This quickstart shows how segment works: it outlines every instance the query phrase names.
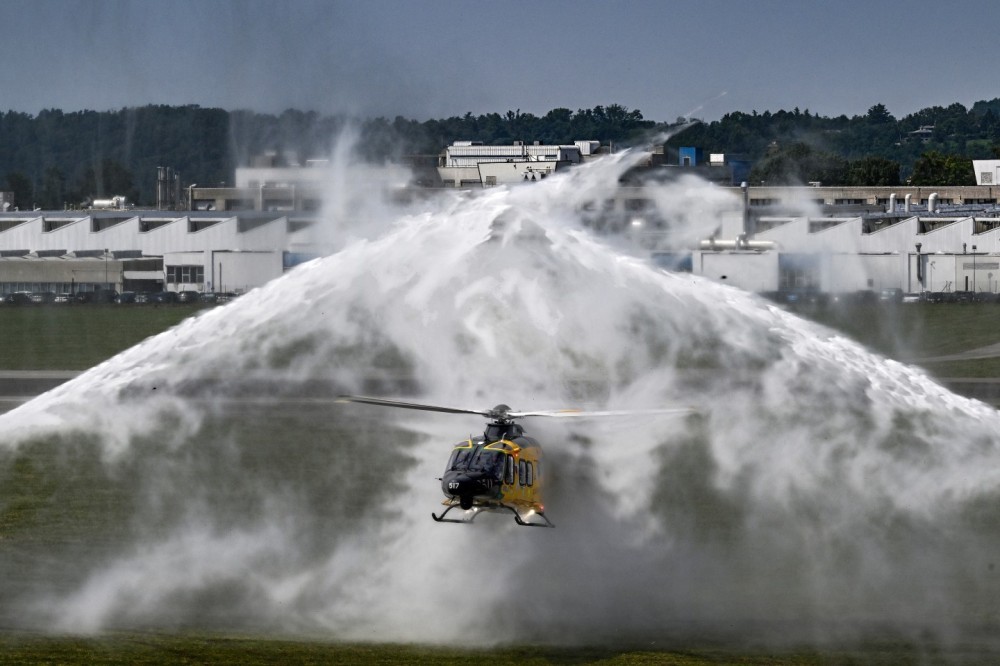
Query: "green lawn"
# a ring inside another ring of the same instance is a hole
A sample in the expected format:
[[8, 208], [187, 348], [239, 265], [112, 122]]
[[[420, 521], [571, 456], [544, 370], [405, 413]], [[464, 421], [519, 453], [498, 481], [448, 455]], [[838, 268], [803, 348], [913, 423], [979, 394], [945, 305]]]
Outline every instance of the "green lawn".
[[[89, 368], [150, 336], [163, 331], [207, 307], [199, 304], [159, 305], [0, 306], [0, 370], [81, 370]], [[972, 361], [926, 362], [921, 360], [1000, 343], [1000, 304], [888, 304], [876, 302], [855, 304], [803, 304], [788, 308], [793, 312], [836, 329], [889, 357], [923, 365], [938, 377], [1000, 377], [1000, 358]]]
[[[586, 647], [503, 646], [486, 650], [406, 645], [364, 645], [336, 642], [336, 636], [315, 640], [186, 632], [113, 632], [93, 637], [53, 636], [18, 629], [17, 608], [0, 614], [0, 663], [119, 664], [227, 663], [234, 664], [759, 664], [963, 664], [1000, 663], [1000, 653], [992, 644], [940, 645], [887, 638], [826, 649], [788, 647], [768, 649], [747, 645]], [[78, 582], [79, 572], [45, 564], [53, 549], [73, 556], [61, 560], [82, 564], [130, 538], [129, 503], [136, 494], [131, 476], [113, 477], [84, 447], [70, 455], [57, 443], [42, 443], [5, 458], [0, 465], [0, 575], [4, 592], [14, 594], [42, 577], [55, 588]], [[83, 306], [0, 307], [0, 369], [86, 369], [200, 311], [205, 306]], [[849, 306], [798, 306], [799, 313], [842, 331], [889, 356], [902, 359], [938, 356], [1000, 343], [1000, 305], [914, 304], [890, 306], [875, 304]], [[994, 359], [963, 363], [929, 363], [926, 367], [940, 376], [1000, 376], [1000, 363]], [[278, 475], [282, 461], [307, 459], [310, 450], [305, 444], [279, 459], [265, 461], [260, 469]], [[267, 425], [280, 419], [262, 414], [257, 422], [249, 418], [244, 436], [271, 437]], [[333, 507], [349, 505], [346, 500], [322, 497], [321, 504]], [[325, 470], [322, 461], [311, 461], [306, 469]], [[439, 621], [449, 622], [444, 609]]]
[[136, 344], [144, 339], [167, 329], [206, 307], [201, 304], [141, 305], [109, 305], [88, 304], [39, 306], [21, 305], [0, 305], [0, 370], [85, 370]]
[[889, 357], [923, 366], [936, 377], [968, 377], [987, 378], [1000, 377], [1000, 357], [970, 361], [930, 361], [925, 359], [954, 354], [1000, 343], [1000, 304], [938, 304], [930, 303], [896, 304], [876, 302], [843, 305], [836, 303], [818, 305], [804, 304], [789, 308], [793, 312], [838, 330]]
[[712, 648], [677, 649], [588, 647], [508, 646], [487, 649], [455, 648], [407, 645], [359, 644], [237, 636], [185, 635], [154, 633], [113, 633], [94, 638], [56, 637], [17, 633], [0, 634], [0, 659], [6, 664], [219, 664], [263, 665], [268, 664], [393, 664], [438, 666], [573, 665], [593, 664], [631, 666], [654, 664], [670, 666], [735, 665], [832, 666], [836, 665], [889, 666], [996, 663], [997, 653], [976, 644], [946, 651], [903, 642], [889, 642], [835, 650], [750, 648], [741, 650]]

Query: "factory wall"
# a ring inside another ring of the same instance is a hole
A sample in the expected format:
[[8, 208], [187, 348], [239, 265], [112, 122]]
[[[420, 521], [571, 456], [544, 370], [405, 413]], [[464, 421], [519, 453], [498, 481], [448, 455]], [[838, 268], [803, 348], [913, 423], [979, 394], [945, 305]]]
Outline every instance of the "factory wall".
[[694, 253], [692, 265], [695, 273], [719, 282], [731, 285], [748, 291], [759, 292], [770, 292], [778, 290], [778, 252], [764, 252], [766, 253], [733, 251], [721, 252], [705, 252], [699, 251]]
[[266, 283], [283, 273], [282, 251], [247, 251], [207, 250], [203, 251], [168, 253], [164, 255], [164, 268], [167, 289], [173, 291], [196, 291], [243, 292]]
[[220, 252], [216, 251], [211, 259], [212, 263], [211, 277], [215, 291], [244, 291], [262, 284], [283, 275], [282, 252]]
[[[142, 214], [89, 214], [75, 218], [72, 213], [42, 213], [26, 216], [0, 216], [0, 293], [19, 291], [84, 291], [105, 287], [117, 290], [224, 291], [246, 291], [282, 275], [285, 252], [309, 250], [315, 257], [325, 253], [312, 239], [315, 220], [301, 215], [294, 217], [253, 214], [229, 215], [181, 215], [152, 211]], [[145, 267], [129, 270], [127, 263], [140, 257], [163, 259], [158, 276]]]

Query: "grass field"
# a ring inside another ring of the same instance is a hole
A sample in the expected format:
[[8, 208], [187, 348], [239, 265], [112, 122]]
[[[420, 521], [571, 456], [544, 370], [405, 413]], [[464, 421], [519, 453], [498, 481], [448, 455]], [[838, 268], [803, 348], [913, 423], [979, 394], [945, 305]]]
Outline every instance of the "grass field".
[[980, 646], [967, 646], [946, 651], [902, 642], [873, 643], [852, 648], [823, 651], [790, 648], [782, 650], [715, 648], [658, 649], [654, 646], [636, 648], [520, 646], [483, 649], [375, 644], [371, 645], [239, 636], [185, 635], [154, 633], [114, 633], [95, 638], [67, 637], [48, 637], [34, 634], [0, 633], [0, 661], [6, 664], [200, 664], [204, 663], [253, 665], [277, 664], [396, 664], [437, 666], [576, 665], [590, 664], [631, 666], [649, 664], [672, 666], [742, 665], [819, 666], [849, 665], [864, 666], [928, 666], [938, 664], [996, 664], [997, 653]]
[[[869, 303], [812, 305], [807, 303], [789, 307], [791, 311], [840, 331], [888, 357], [921, 365], [937, 377], [1000, 377], [1000, 357], [970, 361], [929, 362], [925, 359], [958, 353], [1000, 343], [1000, 304], [889, 304]], [[199, 304], [175, 304], [166, 306], [104, 305], [32, 307], [28, 306], [0, 306], [0, 370], [85, 370], [150, 336], [163, 331], [207, 307]]]
[[153, 335], [163, 331], [204, 308], [202, 304], [140, 305], [88, 305], [21, 306], [13, 305], [0, 305], [0, 370], [85, 370]]
[[[289, 640], [281, 637], [201, 634], [192, 632], [108, 633], [94, 637], [56, 636], [19, 630], [16, 617], [0, 617], [0, 653], [1, 663], [122, 664], [224, 663], [241, 664], [573, 664], [965, 664], [1000, 663], [1000, 653], [987, 644], [940, 645], [888, 638], [830, 649], [798, 648], [765, 649], [751, 645], [580, 647], [500, 646], [488, 650], [406, 645], [366, 645], [337, 643], [334, 637], [321, 640]], [[98, 465], [81, 475], [78, 461], [72, 460], [83, 488], [106, 488], [103, 492], [84, 491], [69, 484], [52, 484], [53, 475], [42, 472], [53, 462], [21, 455], [8, 467], [0, 488], [0, 573], [9, 580], [33, 571], [55, 540], [79, 549], [80, 557], [92, 556], [103, 544], [122, 538], [120, 487], [99, 478], [104, 472]], [[0, 307], [0, 370], [58, 369], [82, 371], [198, 312], [204, 306], [94, 306], [56, 307]], [[891, 306], [875, 304], [847, 306], [798, 306], [799, 313], [837, 329], [888, 356], [904, 360], [941, 356], [983, 347], [1000, 342], [1000, 307], [992, 305], [914, 304]], [[926, 364], [927, 368], [939, 377], [1000, 377], [1000, 359]], [[35, 455], [54, 455], [42, 449], [35, 449]]]
[[835, 304], [815, 305], [805, 304], [794, 307], [791, 311], [840, 331], [888, 357], [925, 367], [932, 375], [943, 378], [952, 377], [1000, 378], [1000, 357], [970, 361], [952, 361], [936, 362], [924, 360], [968, 351], [1000, 343], [1000, 305], [987, 303], [979, 304], [889, 304], [876, 302], [845, 305]]

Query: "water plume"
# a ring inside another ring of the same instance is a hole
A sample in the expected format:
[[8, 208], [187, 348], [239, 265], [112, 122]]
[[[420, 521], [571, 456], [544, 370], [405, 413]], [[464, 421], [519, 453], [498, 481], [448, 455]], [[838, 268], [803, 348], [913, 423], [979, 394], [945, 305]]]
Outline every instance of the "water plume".
[[[608, 244], [585, 223], [640, 155], [625, 152], [532, 185], [436, 196], [407, 204], [370, 206], [336, 252], [132, 348], [0, 418], [7, 437], [0, 461], [0, 483], [33, 487], [28, 519], [5, 538], [0, 616], [8, 623], [83, 632], [132, 627], [193, 627], [322, 635], [333, 639], [491, 644], [508, 641], [587, 643], [703, 636], [814, 641], [887, 627], [942, 637], [997, 622], [1000, 464], [996, 410], [950, 393], [913, 368], [883, 358], [749, 294], [689, 275], [665, 272]], [[332, 404], [338, 392], [370, 392], [474, 408], [504, 402], [520, 410], [573, 406], [611, 409], [693, 405], [698, 413], [685, 418], [648, 417], [588, 422], [524, 422], [545, 447], [546, 506], [556, 530], [526, 530], [502, 516], [484, 516], [472, 527], [435, 524], [428, 515], [440, 500], [437, 480], [452, 443], [483, 428], [480, 419]], [[652, 198], [680, 238], [714, 228], [728, 206], [707, 183], [663, 183]], [[693, 199], [701, 187], [705, 195], [698, 216], [672, 207]]]

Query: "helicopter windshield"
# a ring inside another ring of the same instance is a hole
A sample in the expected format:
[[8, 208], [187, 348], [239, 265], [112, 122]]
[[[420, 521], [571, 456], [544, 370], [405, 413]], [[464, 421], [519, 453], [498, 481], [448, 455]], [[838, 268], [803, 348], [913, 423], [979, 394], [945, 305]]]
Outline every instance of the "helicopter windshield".
[[468, 468], [468, 462], [473, 453], [473, 448], [456, 448], [453, 452], [450, 458], [447, 471], [463, 470]]
[[479, 448], [472, 457], [468, 465], [469, 470], [483, 472], [495, 478], [499, 479], [502, 474], [504, 466], [504, 456], [503, 452], [483, 448]]

